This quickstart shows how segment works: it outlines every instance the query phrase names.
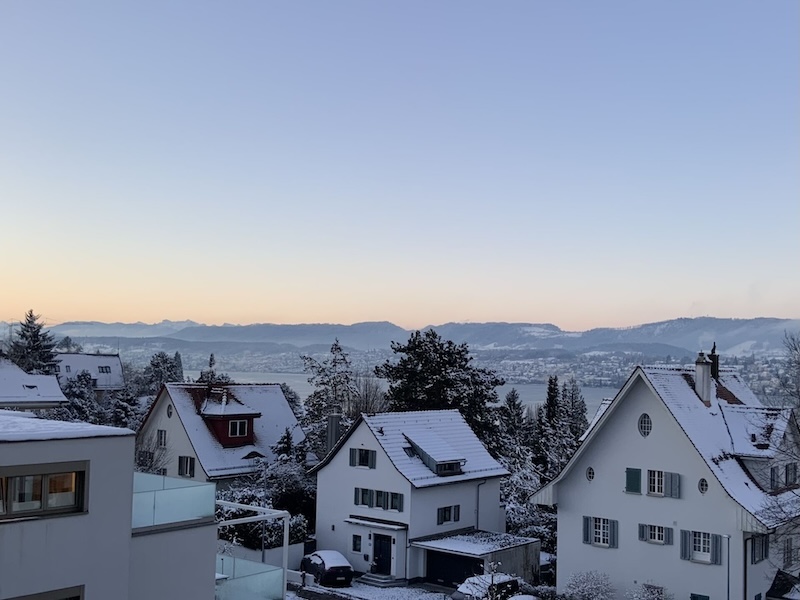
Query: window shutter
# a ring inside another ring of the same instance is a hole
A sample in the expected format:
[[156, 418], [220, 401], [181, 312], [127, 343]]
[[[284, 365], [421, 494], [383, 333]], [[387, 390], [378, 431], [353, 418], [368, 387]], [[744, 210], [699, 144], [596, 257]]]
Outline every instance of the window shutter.
[[360, 488], [355, 487], [357, 488], [354, 488], [354, 504], [359, 506], [360, 502], [360, 496], [361, 492]]
[[398, 494], [398, 512], [403, 512], [403, 494]]
[[664, 531], [664, 544], [667, 545], [673, 545], [673, 529], [665, 526]]
[[456, 521], [460, 521], [460, 505], [455, 505], [453, 508], [453, 521], [458, 522]]
[[680, 498], [680, 474], [676, 473], [664, 473], [665, 481], [665, 496], [676, 498]]
[[609, 547], [614, 548], [618, 547], [618, 520], [609, 520]]
[[711, 563], [717, 565], [722, 565], [722, 553], [721, 549], [722, 543], [721, 544], [722, 537], [717, 534], [711, 534]]
[[691, 560], [691, 553], [692, 535], [691, 531], [687, 530], [680, 530], [681, 545], [680, 552], [680, 558], [683, 560]]
[[591, 544], [591, 531], [592, 525], [591, 520], [592, 518], [587, 516], [583, 516], [583, 544]]
[[639, 538], [637, 538], [641, 541], [647, 541], [648, 537], [647, 536], [647, 525], [645, 524], [639, 524], [638, 527], [638, 534]]
[[763, 555], [765, 559], [769, 558], [769, 534], [764, 535], [764, 550]]
[[442, 508], [438, 508], [437, 511], [437, 524], [439, 525], [443, 524], [444, 520], [444, 509]]
[[633, 493], [641, 493], [641, 469], [627, 468], [626, 471], [626, 492]]
[[375, 491], [371, 489], [368, 492], [368, 505], [369, 507], [373, 507], [375, 506], [374, 501]]
[[368, 466], [371, 470], [376, 468], [376, 451], [372, 450], [370, 452], [369, 450]]
[[350, 466], [355, 466], [357, 465], [358, 455], [358, 449], [356, 448], [350, 448]]

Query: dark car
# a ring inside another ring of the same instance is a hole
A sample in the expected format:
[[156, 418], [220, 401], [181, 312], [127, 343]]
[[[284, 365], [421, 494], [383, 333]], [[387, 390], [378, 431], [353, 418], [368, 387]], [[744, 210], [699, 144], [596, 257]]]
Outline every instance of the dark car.
[[338, 586], [347, 586], [351, 585], [353, 574], [353, 568], [344, 556], [337, 551], [327, 550], [320, 550], [304, 556], [301, 562], [301, 570], [313, 576], [315, 582], [323, 585]]

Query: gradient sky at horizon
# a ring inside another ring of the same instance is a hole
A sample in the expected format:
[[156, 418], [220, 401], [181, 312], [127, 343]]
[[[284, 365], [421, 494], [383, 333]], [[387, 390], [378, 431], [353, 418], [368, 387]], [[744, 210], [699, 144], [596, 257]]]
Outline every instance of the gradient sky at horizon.
[[550, 322], [568, 330], [631, 325], [685, 316], [800, 318], [800, 2], [731, 0], [651, 2], [630, 1], [384, 2], [149, 1], [137, 2], [6, 0], [0, 4], [0, 184], [3, 216], [0, 320], [18, 321], [30, 307], [50, 324], [71, 320], [146, 321], [191, 319], [206, 323], [391, 321], [407, 328], [458, 321]]

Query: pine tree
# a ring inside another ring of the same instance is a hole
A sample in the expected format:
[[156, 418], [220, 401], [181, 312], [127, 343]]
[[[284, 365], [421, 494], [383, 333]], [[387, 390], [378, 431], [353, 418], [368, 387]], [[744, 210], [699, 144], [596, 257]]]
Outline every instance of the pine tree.
[[55, 341], [52, 334], [43, 330], [43, 325], [39, 320], [41, 315], [35, 315], [31, 309], [25, 314], [25, 320], [19, 323], [19, 329], [14, 332], [14, 338], [11, 344], [8, 355], [13, 362], [27, 373], [38, 374], [53, 374], [56, 362]]
[[375, 368], [376, 375], [387, 380], [389, 384], [387, 395], [390, 411], [458, 409], [474, 432], [491, 450], [496, 440], [497, 427], [489, 405], [497, 401], [496, 388], [505, 382], [492, 371], [473, 366], [467, 343], [459, 344], [441, 338], [433, 329], [424, 332], [414, 331], [405, 345], [392, 341], [392, 351], [400, 358], [395, 362], [387, 361]]
[[112, 392], [110, 396], [111, 404], [109, 413], [109, 425], [128, 428], [137, 431], [141, 422], [142, 415], [139, 409], [138, 400], [133, 390], [130, 386], [126, 386], [121, 390]]
[[580, 388], [575, 378], [573, 376], [569, 381], [564, 383], [562, 389], [561, 401], [566, 412], [569, 425], [569, 429], [576, 443], [588, 427], [587, 410], [586, 404]]
[[184, 372], [181, 355], [177, 350], [173, 357], [173, 381], [178, 382], [183, 382], [185, 379]]
[[215, 367], [216, 361], [214, 354], [212, 352], [209, 358], [208, 369], [201, 370], [200, 374], [197, 380], [197, 383], [204, 383], [212, 385], [217, 384], [229, 384], [234, 383], [226, 373], [218, 374]]
[[145, 368], [144, 373], [148, 383], [149, 394], [157, 394], [165, 383], [178, 382], [183, 381], [182, 376], [179, 376], [174, 360], [165, 351], [159, 351], [151, 357], [149, 364]]
[[69, 401], [68, 405], [53, 409], [46, 414], [47, 418], [54, 420], [71, 421], [77, 421], [95, 424], [106, 424], [107, 420], [106, 412], [97, 402], [91, 374], [87, 370], [82, 370], [73, 378], [67, 380], [62, 389], [64, 395]]

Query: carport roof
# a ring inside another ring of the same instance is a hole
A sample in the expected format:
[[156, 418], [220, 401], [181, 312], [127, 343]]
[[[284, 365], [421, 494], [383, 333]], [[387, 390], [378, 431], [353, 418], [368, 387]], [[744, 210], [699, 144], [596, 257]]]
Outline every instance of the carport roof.
[[482, 558], [499, 551], [538, 542], [536, 538], [521, 537], [506, 533], [502, 533], [482, 531], [470, 531], [432, 538], [412, 540], [410, 544], [414, 547], [470, 557]]

